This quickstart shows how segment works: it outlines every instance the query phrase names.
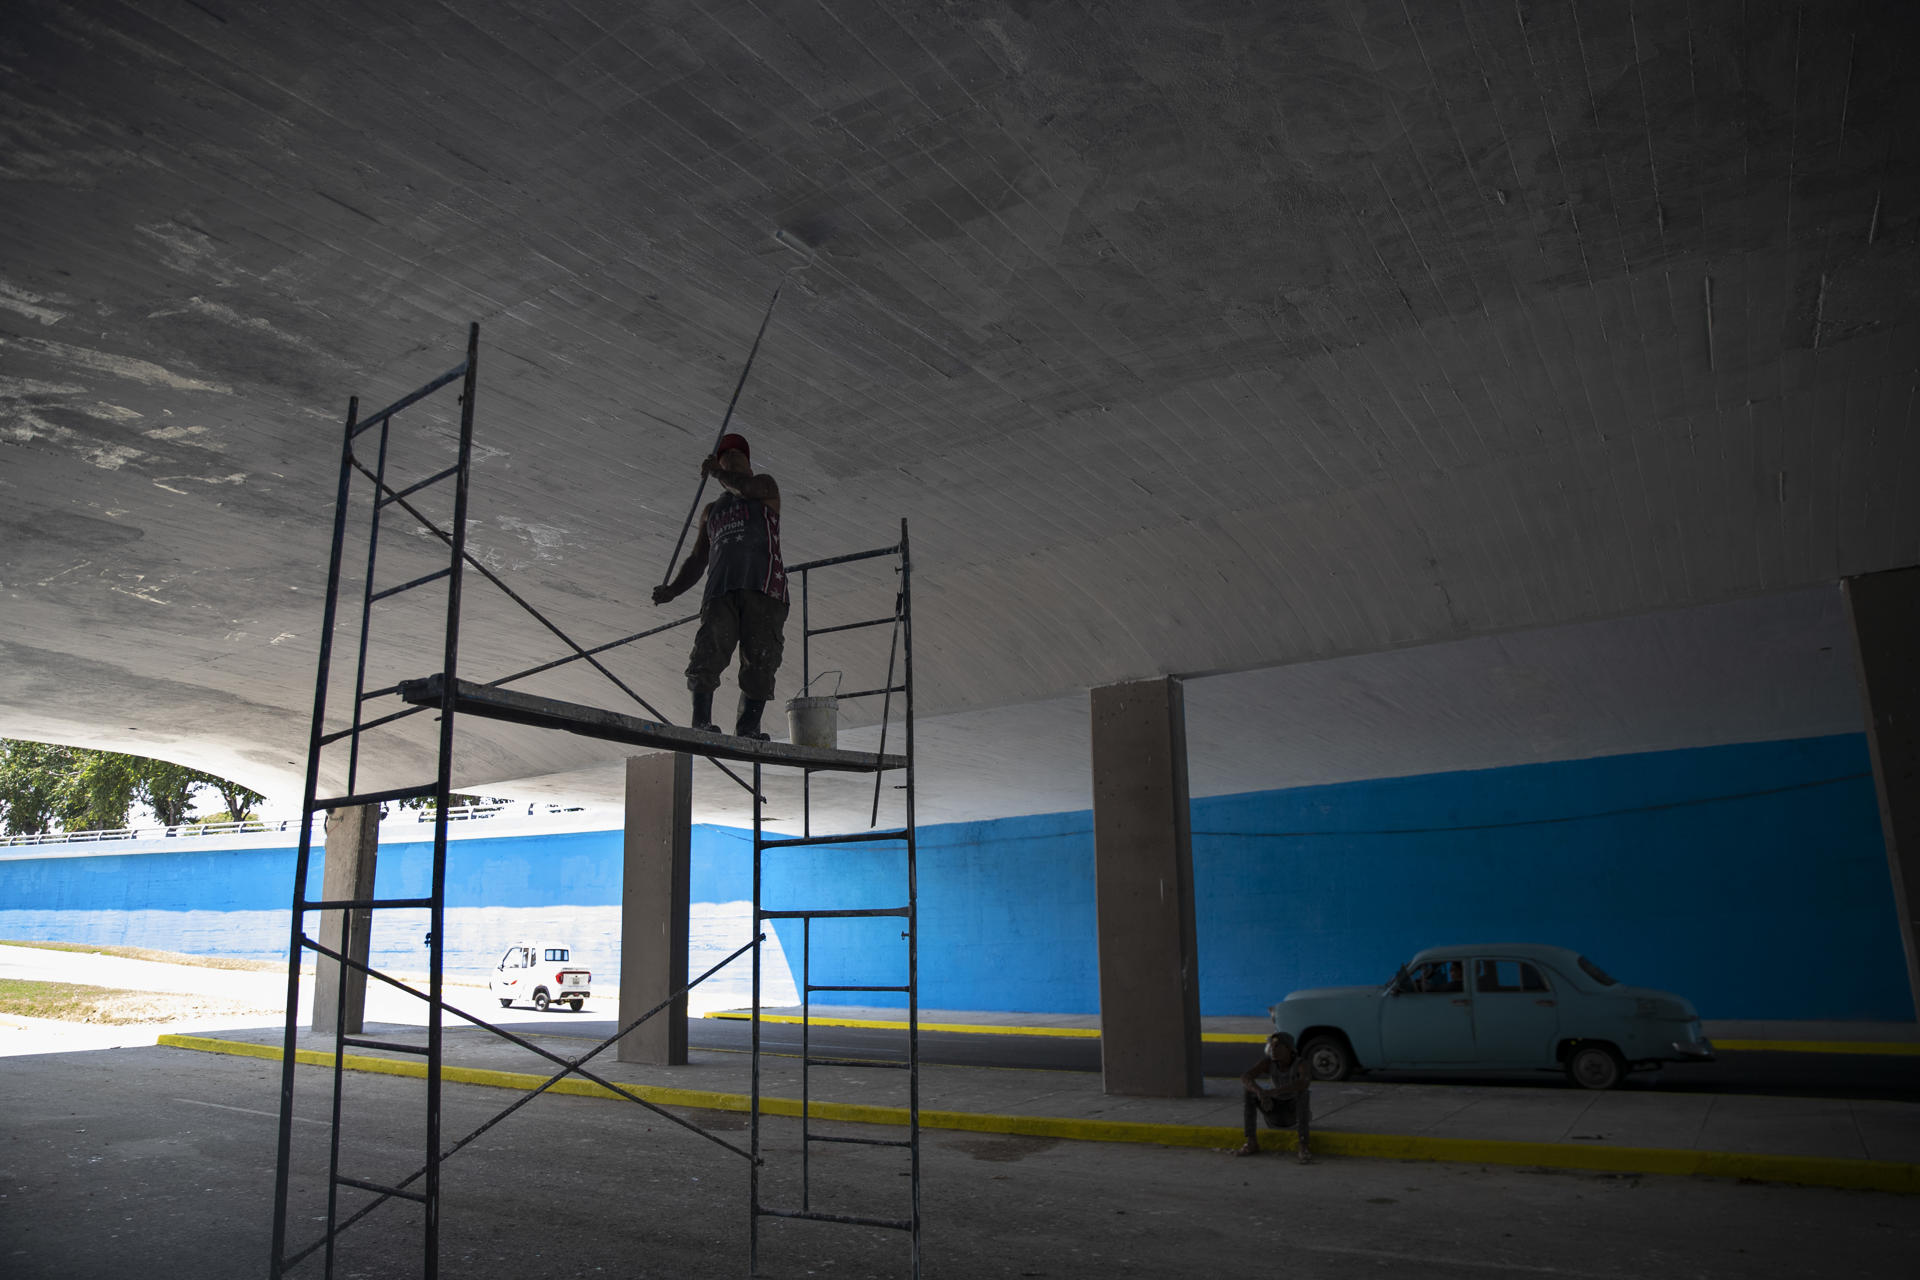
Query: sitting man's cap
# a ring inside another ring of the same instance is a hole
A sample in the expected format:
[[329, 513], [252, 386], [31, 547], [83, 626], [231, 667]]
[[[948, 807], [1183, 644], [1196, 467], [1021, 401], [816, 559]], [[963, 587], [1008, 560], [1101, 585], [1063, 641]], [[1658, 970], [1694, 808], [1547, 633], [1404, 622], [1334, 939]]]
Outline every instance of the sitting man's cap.
[[1276, 1032], [1268, 1037], [1269, 1044], [1278, 1043], [1292, 1050], [1295, 1046], [1294, 1040], [1290, 1033], [1282, 1032]]
[[750, 458], [750, 451], [747, 440], [741, 435], [734, 433], [729, 433], [722, 436], [713, 453], [716, 458], [729, 451], [737, 451]]

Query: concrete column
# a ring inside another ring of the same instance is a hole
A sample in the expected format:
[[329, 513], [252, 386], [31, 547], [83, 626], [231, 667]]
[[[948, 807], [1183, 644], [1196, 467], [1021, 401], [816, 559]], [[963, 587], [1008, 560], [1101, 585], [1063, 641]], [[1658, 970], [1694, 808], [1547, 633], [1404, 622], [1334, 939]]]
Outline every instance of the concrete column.
[[[378, 804], [330, 810], [325, 819], [322, 895], [327, 900], [369, 899], [374, 893], [379, 817]], [[317, 958], [311, 1026], [314, 1032], [333, 1034], [360, 1034], [363, 1030], [367, 978], [364, 972], [346, 968], [323, 956]], [[331, 910], [322, 912], [318, 939], [323, 945], [365, 965], [368, 960], [371, 910], [361, 909], [351, 911]], [[338, 1028], [335, 1024], [342, 981], [345, 985], [344, 1018]], [[351, 928], [346, 947], [341, 944], [350, 917]]]
[[1920, 1016], [1920, 566], [1850, 577], [1843, 582], [1867, 721], [1867, 731], [1896, 909], [1916, 1016]]
[[[627, 759], [627, 770], [619, 1016], [622, 1027], [686, 985], [688, 974], [692, 756], [682, 753], [663, 752]], [[618, 1061], [658, 1065], [684, 1065], [687, 1061], [687, 1001], [684, 995], [619, 1041]]]
[[1091, 696], [1092, 762], [1103, 1076], [1106, 1093], [1172, 1097], [1203, 1095], [1197, 959], [1183, 691], [1178, 679], [1164, 678], [1093, 689]]

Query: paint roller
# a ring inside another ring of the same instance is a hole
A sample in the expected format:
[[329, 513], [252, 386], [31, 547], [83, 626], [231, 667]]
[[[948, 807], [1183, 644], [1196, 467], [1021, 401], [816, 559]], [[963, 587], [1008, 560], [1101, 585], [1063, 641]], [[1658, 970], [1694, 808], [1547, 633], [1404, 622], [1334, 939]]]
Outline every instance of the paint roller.
[[[804, 261], [782, 273], [766, 309], [708, 455], [713, 457], [728, 431], [730, 421], [750, 372], [784, 285], [793, 274], [813, 264], [812, 250], [796, 237], [783, 228], [777, 228], [772, 235], [775, 242], [803, 257]], [[693, 518], [698, 513], [708, 476], [703, 472], [673, 552], [667, 563], [661, 586], [670, 583]]]

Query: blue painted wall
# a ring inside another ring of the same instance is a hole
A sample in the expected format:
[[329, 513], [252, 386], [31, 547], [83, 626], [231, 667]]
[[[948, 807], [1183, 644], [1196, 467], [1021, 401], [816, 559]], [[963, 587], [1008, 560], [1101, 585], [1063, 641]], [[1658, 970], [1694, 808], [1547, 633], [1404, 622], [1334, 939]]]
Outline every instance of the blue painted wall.
[[[1097, 962], [1090, 811], [921, 828], [918, 865], [922, 934], [919, 954], [921, 1005], [927, 1008], [1079, 1012], [1097, 1009]], [[764, 904], [770, 909], [871, 908], [905, 904], [903, 845], [770, 850], [763, 859]], [[797, 982], [808, 962], [813, 983], [866, 985], [905, 984], [906, 954], [898, 918], [817, 921], [808, 961], [803, 961], [802, 925], [789, 919], [773, 922]], [[824, 1002], [904, 1006], [904, 996], [887, 993], [816, 997]]]
[[[86, 913], [107, 910], [160, 910], [232, 912], [288, 908], [295, 857], [292, 849], [191, 849], [177, 852], [0, 861], [0, 910]], [[49, 941], [118, 941], [92, 938], [42, 937]]]
[[[50, 858], [0, 862], [0, 910], [160, 910], [225, 912], [288, 909], [296, 850], [282, 847]], [[623, 834], [617, 831], [459, 839], [450, 846], [446, 886], [447, 907], [617, 905], [621, 895]], [[692, 899], [706, 903], [751, 898], [751, 833], [700, 824], [692, 832]], [[378, 851], [375, 893], [391, 897], [424, 896], [430, 889], [433, 845], [428, 840], [384, 843]], [[309, 896], [319, 896], [321, 859], [316, 852], [309, 875]]]
[[[1293, 987], [1386, 980], [1413, 951], [1426, 945], [1483, 940], [1552, 942], [1584, 951], [1622, 981], [1678, 991], [1712, 1018], [1912, 1018], [1865, 736], [1845, 736], [1370, 782], [1200, 801], [1193, 813], [1197, 903], [1207, 921], [1201, 952], [1203, 1009], [1211, 1013], [1258, 1011]], [[1227, 962], [1228, 957], [1258, 957], [1270, 964], [1271, 982], [1252, 964]]]
[[[1556, 942], [1583, 950], [1624, 980], [1683, 992], [1710, 1018], [1911, 1018], [1911, 1012], [1864, 737], [1851, 735], [1267, 792], [1195, 801], [1192, 820], [1204, 1014], [1258, 1014], [1288, 990], [1309, 985], [1380, 981], [1418, 947], [1471, 940]], [[1090, 811], [921, 829], [921, 1006], [929, 1008], [1094, 1012], [1098, 999]], [[0, 861], [0, 935], [180, 947], [168, 938], [127, 936], [167, 912], [195, 920], [194, 949], [269, 956], [282, 952], [291, 849]], [[621, 836], [608, 832], [461, 840], [449, 861], [449, 908], [552, 911], [570, 906], [610, 909], [620, 901]], [[773, 909], [900, 905], [904, 900], [897, 846], [769, 851], [765, 903]], [[897, 918], [816, 923], [809, 975], [815, 983], [900, 984], [907, 974]], [[693, 901], [719, 903], [751, 897], [748, 833], [702, 826], [694, 831]], [[425, 891], [431, 845], [393, 842], [380, 849], [378, 892], [402, 896]], [[783, 920], [774, 927], [798, 978], [802, 925]], [[904, 1004], [888, 992], [823, 998], [823, 1002]], [[395, 938], [397, 955], [419, 939]]]
[[[288, 908], [296, 851], [292, 846], [201, 848], [190, 838], [160, 852], [0, 860], [0, 937], [123, 945], [253, 959], [283, 959], [288, 945]], [[448, 973], [484, 974], [507, 944], [529, 936], [570, 942], [604, 985], [618, 985], [623, 835], [616, 831], [459, 838], [450, 845], [447, 876], [446, 963]], [[695, 903], [738, 903], [751, 897], [751, 833], [700, 824], [692, 830], [692, 898]], [[374, 965], [404, 971], [422, 969], [428, 914], [423, 908], [377, 912], [371, 942]], [[388, 897], [423, 896], [430, 890], [432, 842], [388, 839], [377, 854], [375, 894]], [[719, 947], [719, 958], [748, 936], [748, 911], [695, 913], [693, 947], [696, 959]], [[316, 855], [309, 873], [309, 897], [320, 897], [321, 859]], [[711, 988], [740, 986], [728, 977]]]
[[[1259, 1014], [1290, 989], [1382, 981], [1421, 946], [1478, 940], [1553, 942], [1585, 951], [1622, 980], [1684, 993], [1710, 1018], [1910, 1019], [1912, 1015], [1864, 736], [1849, 735], [1255, 793], [1195, 801], [1192, 812], [1202, 1011], [1205, 1015]], [[1098, 1004], [1090, 811], [926, 830], [921, 846], [922, 1006], [932, 1008], [1094, 1012]], [[769, 854], [768, 893], [793, 906], [880, 905], [897, 893], [897, 856], [813, 853], [808, 859]], [[902, 980], [898, 931], [868, 922], [814, 927], [813, 982], [880, 983]], [[799, 925], [777, 924], [790, 963], [800, 965]], [[884, 993], [860, 998], [876, 1005], [905, 1003]]]
[[[517, 908], [620, 904], [622, 887], [623, 833], [617, 830], [556, 835], [526, 835], [459, 841], [449, 848], [446, 903], [448, 907], [512, 906]], [[702, 824], [693, 827], [691, 845], [691, 901], [724, 902], [751, 899], [751, 832]], [[376, 892], [396, 898], [430, 893], [433, 844], [428, 841], [382, 844], [376, 862]], [[291, 878], [291, 858], [283, 877]]]

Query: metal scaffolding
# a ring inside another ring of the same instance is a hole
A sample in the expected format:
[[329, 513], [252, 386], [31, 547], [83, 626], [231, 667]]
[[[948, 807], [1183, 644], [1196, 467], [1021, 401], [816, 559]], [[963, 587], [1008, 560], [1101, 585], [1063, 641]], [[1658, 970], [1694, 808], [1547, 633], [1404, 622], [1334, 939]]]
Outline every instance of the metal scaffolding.
[[[760, 1198], [761, 1040], [761, 952], [756, 946], [753, 957], [752, 1104], [749, 1246], [749, 1274], [758, 1274], [760, 1217], [803, 1219], [903, 1230], [910, 1235], [911, 1276], [919, 1280], [921, 1240], [917, 966], [917, 873], [911, 613], [911, 567], [907, 523], [903, 518], [898, 546], [813, 562], [794, 568], [801, 581], [803, 687], [811, 681], [811, 643], [813, 636], [891, 625], [886, 683], [842, 697], [883, 697], [872, 822], [865, 832], [816, 836], [812, 831], [811, 768], [802, 768], [802, 836], [769, 839], [763, 821], [762, 761], [754, 761], [753, 900], [757, 936], [761, 921], [796, 918], [802, 925], [801, 1012], [801, 1203], [799, 1209], [765, 1206]], [[768, 850], [870, 843], [898, 843], [904, 851], [903, 902], [887, 907], [766, 910], [763, 905], [763, 866]], [[901, 1148], [908, 1151], [911, 1203], [906, 1217], [879, 1217], [826, 1212], [812, 1208], [811, 1153], [815, 1143]], [[903, 1141], [813, 1133], [811, 1071], [815, 1066], [903, 1068], [908, 1072], [908, 1136]], [[814, 1057], [811, 1050], [812, 997], [816, 992], [904, 994], [908, 1006], [906, 1063]], [[903, 984], [817, 984], [811, 981], [813, 926], [818, 919], [902, 919], [907, 981]], [[900, 584], [890, 616], [814, 628], [810, 622], [810, 573], [823, 568], [897, 553]], [[885, 751], [892, 699], [897, 692], [903, 698], [905, 818], [901, 829], [877, 829], [882, 780], [891, 769]], [[895, 683], [895, 656], [900, 660], [901, 681]]]
[[[880, 746], [872, 752], [760, 742], [676, 726], [602, 664], [597, 655], [694, 621], [697, 614], [585, 649], [466, 550], [478, 351], [478, 324], [470, 326], [465, 361], [377, 413], [359, 418], [357, 398], [350, 399], [343, 440], [292, 904], [270, 1275], [277, 1277], [319, 1252], [330, 1278], [341, 1233], [392, 1199], [421, 1205], [423, 1273], [438, 1276], [442, 1162], [568, 1075], [578, 1075], [743, 1158], [748, 1164], [748, 1271], [757, 1275], [762, 1216], [895, 1228], [909, 1233], [912, 1275], [920, 1275], [920, 1224], [917, 956], [910, 563], [905, 520], [896, 545], [790, 566], [801, 587], [803, 682], [811, 673], [813, 637], [864, 628], [891, 626], [886, 683], [841, 697], [881, 697]], [[569, 1059], [444, 1001], [445, 896], [456, 716], [479, 717], [705, 757], [753, 794], [753, 936], [745, 945], [584, 1054]], [[742, 1148], [587, 1068], [591, 1060], [749, 950], [753, 968], [751, 1142]], [[903, 992], [907, 1002], [908, 1137], [901, 1141], [813, 1133], [810, 1072], [814, 1066], [882, 1065], [810, 1056], [811, 997], [817, 992]], [[761, 1202], [762, 948], [767, 922], [798, 918], [802, 926], [801, 1205], [795, 1210]], [[430, 798], [436, 807], [430, 891], [422, 897], [309, 897], [313, 817], [330, 810]], [[307, 1244], [289, 1245], [301, 964], [308, 951], [339, 967], [324, 1232]], [[377, 1179], [342, 1172], [342, 1120], [347, 1100], [345, 1061], [348, 1047], [424, 1058], [424, 1161], [405, 1177]], [[782, 848], [891, 842], [904, 850], [904, 902], [883, 908], [763, 909], [761, 868], [768, 853]], [[447, 1014], [519, 1046], [559, 1068], [548, 1079], [459, 1140], [443, 1145], [441, 1087]], [[479, 684], [459, 677], [462, 583], [468, 569], [478, 573], [566, 645], [570, 655]], [[912, 1202], [905, 1218], [834, 1213], [813, 1209], [810, 1151], [817, 1142], [899, 1147], [909, 1151]], [[447, 584], [441, 670], [425, 677], [366, 688], [374, 604], [440, 582]], [[812, 930], [819, 919], [895, 916], [904, 922], [907, 976], [905, 985], [812, 984]], [[345, 728], [327, 729], [330, 668], [341, 603], [349, 511], [357, 479], [372, 486], [353, 691]], [[817, 772], [872, 773], [876, 822], [883, 777], [904, 774], [905, 823], [901, 828], [832, 835], [812, 833], [812, 777]], [[398, 416], [457, 381], [460, 385], [457, 457], [451, 465], [406, 483], [389, 478], [389, 448]], [[358, 792], [363, 736], [426, 710], [439, 712], [436, 776], [417, 785]], [[810, 575], [827, 568], [897, 556], [898, 587], [890, 616], [818, 627], [810, 625]], [[371, 913], [392, 908], [428, 911], [428, 983], [425, 992], [354, 958], [356, 931], [370, 929]], [[346, 969], [365, 975], [426, 1002], [428, 1018], [425, 1044], [346, 1034]], [[383, 512], [396, 506], [449, 551], [448, 566], [381, 589], [376, 587]], [[648, 718], [504, 688], [577, 660], [590, 664], [652, 717]], [[770, 837], [765, 828], [763, 778], [766, 768], [801, 770], [802, 835]], [[342, 742], [347, 750], [345, 793], [319, 795], [322, 753]], [[337, 951], [308, 935], [307, 916], [339, 911], [343, 922]], [[445, 527], [421, 510], [422, 494], [453, 480], [452, 514]], [[901, 696], [903, 753], [885, 752], [895, 693]], [[367, 719], [368, 704], [397, 698], [408, 705]], [[720, 762], [724, 759], [751, 765], [751, 783]], [[371, 466], [360, 442], [377, 427]], [[370, 1198], [349, 1210], [340, 1200], [362, 1193]]]

